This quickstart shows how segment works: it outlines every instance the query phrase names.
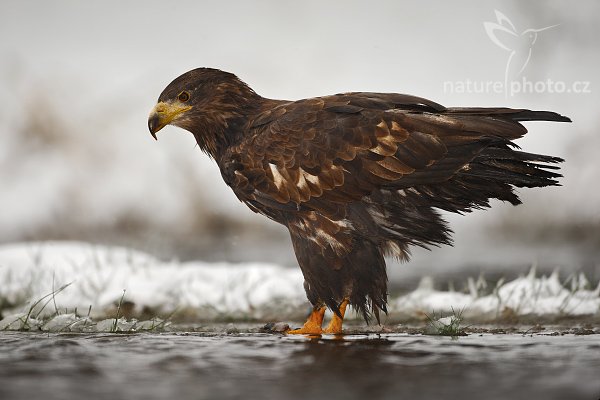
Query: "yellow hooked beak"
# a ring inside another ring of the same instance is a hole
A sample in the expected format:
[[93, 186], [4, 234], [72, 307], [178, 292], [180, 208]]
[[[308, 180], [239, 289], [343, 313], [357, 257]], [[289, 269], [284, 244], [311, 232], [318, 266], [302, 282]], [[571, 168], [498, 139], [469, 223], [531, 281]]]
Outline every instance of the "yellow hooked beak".
[[172, 103], [164, 102], [160, 102], [151, 110], [148, 120], [148, 126], [151, 134], [156, 141], [157, 139], [156, 133], [169, 124], [180, 115], [193, 107], [177, 102]]

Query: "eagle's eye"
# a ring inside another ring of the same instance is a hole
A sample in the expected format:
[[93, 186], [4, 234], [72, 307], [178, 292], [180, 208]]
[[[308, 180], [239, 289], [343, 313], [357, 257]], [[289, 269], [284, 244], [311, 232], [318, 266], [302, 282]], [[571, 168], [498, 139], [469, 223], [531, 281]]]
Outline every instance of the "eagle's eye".
[[182, 102], [187, 102], [189, 100], [190, 96], [188, 92], [184, 91], [178, 95], [178, 100]]

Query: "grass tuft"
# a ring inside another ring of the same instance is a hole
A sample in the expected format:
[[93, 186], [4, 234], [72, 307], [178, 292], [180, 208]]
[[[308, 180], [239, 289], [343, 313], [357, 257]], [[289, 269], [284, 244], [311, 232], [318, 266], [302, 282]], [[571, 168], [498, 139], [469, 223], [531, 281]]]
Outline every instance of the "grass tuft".
[[431, 315], [425, 314], [428, 320], [428, 324], [424, 334], [454, 337], [462, 336], [466, 336], [465, 329], [461, 324], [462, 322], [462, 314], [464, 309], [457, 312], [452, 307], [452, 315], [444, 317], [440, 314], [437, 318], [434, 311]]
[[125, 289], [124, 289], [117, 308], [116, 317], [115, 317], [113, 326], [111, 330], [112, 333], [117, 332], [119, 317], [120, 312], [123, 302], [126, 291]]

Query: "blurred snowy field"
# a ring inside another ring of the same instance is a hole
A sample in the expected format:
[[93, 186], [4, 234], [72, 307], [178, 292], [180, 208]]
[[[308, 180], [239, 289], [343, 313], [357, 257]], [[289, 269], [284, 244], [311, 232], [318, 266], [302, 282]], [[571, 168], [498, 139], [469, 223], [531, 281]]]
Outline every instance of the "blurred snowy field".
[[[52, 330], [54, 325], [76, 330], [85, 328], [89, 321], [123, 315], [129, 316], [164, 317], [175, 313], [196, 321], [252, 321], [301, 320], [308, 308], [300, 270], [261, 263], [236, 264], [195, 262], [162, 262], [152, 256], [126, 248], [96, 246], [77, 242], [18, 243], [0, 246], [0, 312], [5, 318], [0, 323], [0, 329], [18, 329], [27, 326]], [[491, 287], [484, 279], [469, 279], [464, 291], [441, 291], [434, 288], [432, 277], [424, 277], [416, 290], [390, 297], [390, 315], [400, 315], [407, 319], [423, 318], [423, 316], [460, 312], [465, 318], [488, 321], [507, 316], [538, 316], [542, 317], [597, 316], [600, 310], [600, 282], [589, 282], [583, 274], [574, 274], [561, 281], [558, 270], [548, 276], [536, 276], [533, 268], [528, 274], [508, 282], [501, 280]], [[48, 320], [58, 316], [59, 320], [47, 326]]]

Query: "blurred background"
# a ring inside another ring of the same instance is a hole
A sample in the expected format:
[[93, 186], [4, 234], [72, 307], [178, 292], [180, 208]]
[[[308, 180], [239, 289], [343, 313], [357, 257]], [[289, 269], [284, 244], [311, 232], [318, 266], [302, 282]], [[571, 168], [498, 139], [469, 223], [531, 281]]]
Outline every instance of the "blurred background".
[[[255, 1], [251, 2], [197, 1], [166, 1], [92, 2], [66, 1], [1, 1], [0, 35], [0, 243], [40, 240], [75, 240], [132, 247], [166, 259], [224, 261], [267, 261], [295, 267], [296, 263], [286, 229], [246, 209], [223, 183], [218, 169], [196, 146], [190, 133], [168, 126], [154, 143], [147, 130], [147, 116], [163, 88], [179, 74], [202, 65], [233, 72], [263, 96], [291, 100], [348, 91], [400, 92], [426, 97], [447, 106], [509, 106], [555, 111], [572, 118], [573, 124], [537, 122], [526, 124], [531, 133], [517, 143], [527, 151], [564, 157], [562, 187], [519, 191], [524, 204], [516, 208], [496, 201], [491, 209], [464, 216], [447, 215], [455, 232], [455, 246], [426, 251], [415, 250], [410, 264], [389, 263], [392, 282], [409, 282], [427, 273], [447, 277], [482, 271], [488, 274], [526, 271], [532, 263], [542, 269], [583, 270], [596, 280], [600, 274], [600, 137], [600, 87], [599, 1], [487, 1], [483, 2], [333, 1]], [[517, 93], [489, 90], [460, 90], [461, 82], [503, 82], [511, 50], [524, 54], [532, 53], [522, 74], [508, 76], [512, 80], [563, 82], [565, 90], [559, 93], [547, 86]], [[484, 28], [485, 21], [502, 26], [514, 42], [503, 49]], [[521, 32], [559, 25], [538, 33], [534, 41]]]

